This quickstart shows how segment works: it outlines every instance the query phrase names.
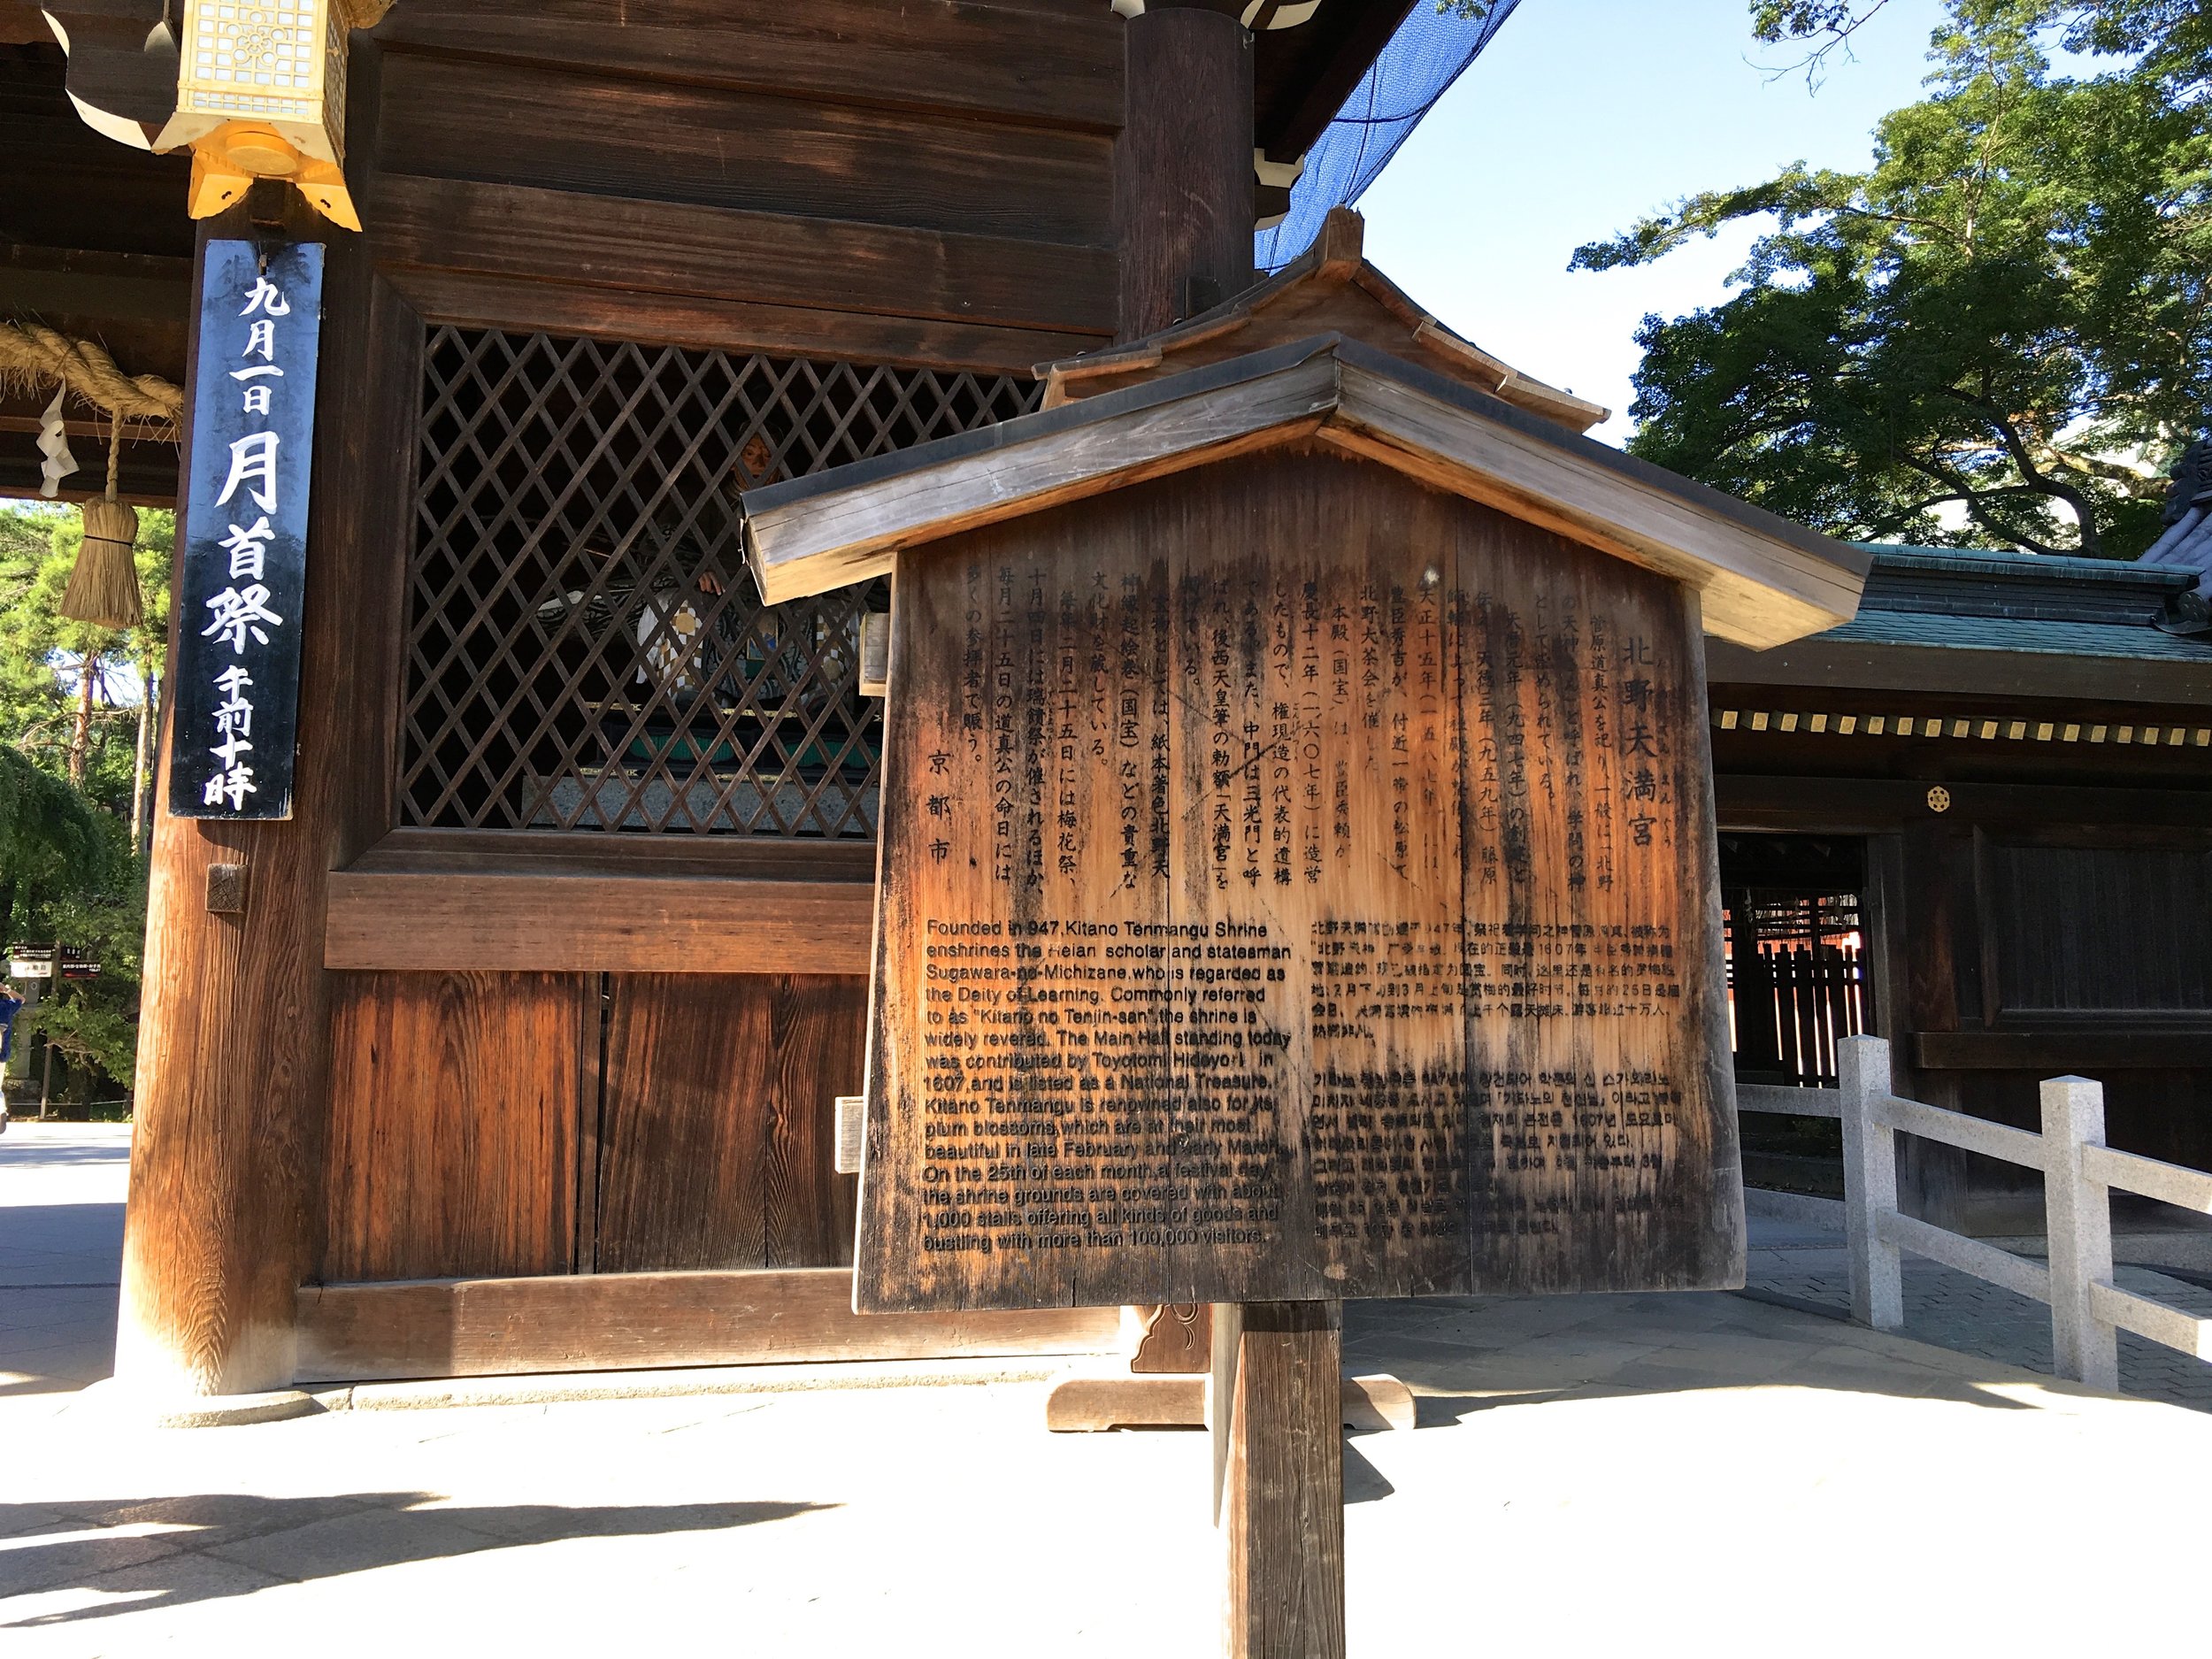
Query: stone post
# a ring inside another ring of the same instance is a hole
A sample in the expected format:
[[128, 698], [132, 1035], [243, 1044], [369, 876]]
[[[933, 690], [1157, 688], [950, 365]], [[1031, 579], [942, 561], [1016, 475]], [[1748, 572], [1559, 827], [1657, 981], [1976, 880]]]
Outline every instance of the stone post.
[[2096, 1318], [2090, 1302], [2093, 1284], [2111, 1281], [2113, 1272], [2109, 1188], [2084, 1171], [2083, 1148], [2105, 1144], [2103, 1094], [2100, 1083], [2068, 1075], [2041, 1082], [2040, 1091], [2055, 1371], [2057, 1376], [2111, 1392], [2118, 1389], [2116, 1327]]
[[1881, 1236], [1879, 1217], [1897, 1210], [1895, 1135], [1880, 1107], [1891, 1092], [1890, 1048], [1886, 1041], [1864, 1036], [1845, 1039], [1839, 1045], [1846, 1187], [1847, 1250], [1852, 1315], [1855, 1320], [1878, 1329], [1898, 1330], [1903, 1324], [1901, 1252]]

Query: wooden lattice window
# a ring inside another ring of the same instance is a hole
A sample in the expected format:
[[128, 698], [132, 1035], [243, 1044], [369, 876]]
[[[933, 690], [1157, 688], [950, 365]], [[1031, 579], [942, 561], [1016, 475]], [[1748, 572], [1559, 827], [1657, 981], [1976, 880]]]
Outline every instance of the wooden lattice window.
[[881, 583], [778, 607], [763, 606], [741, 552], [739, 490], [992, 424], [1035, 408], [1041, 389], [1025, 378], [726, 353], [438, 326], [426, 339], [414, 541], [409, 572], [400, 821], [410, 826], [865, 838], [875, 831], [880, 706], [858, 695], [860, 615], [886, 600]]

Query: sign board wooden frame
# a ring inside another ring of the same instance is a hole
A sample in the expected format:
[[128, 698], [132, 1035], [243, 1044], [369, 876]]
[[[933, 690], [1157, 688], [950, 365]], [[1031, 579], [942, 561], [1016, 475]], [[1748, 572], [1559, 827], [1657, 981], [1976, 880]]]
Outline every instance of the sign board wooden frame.
[[1497, 1291], [1708, 1287], [1740, 1279], [1740, 1215], [1695, 603], [1678, 584], [1359, 459], [1292, 445], [1020, 519], [902, 557], [887, 740], [875, 1005], [856, 1305], [888, 1309], [1309, 1300]]
[[754, 556], [769, 594], [896, 568], [866, 1148], [855, 1304], [864, 1310], [1310, 1300], [1482, 1290], [1682, 1288], [1740, 1282], [1742, 1248], [1702, 690], [1701, 595], [1719, 599], [1735, 636], [1809, 632], [1854, 603], [1864, 558], [1364, 348], [1327, 338], [1231, 362], [748, 498]]

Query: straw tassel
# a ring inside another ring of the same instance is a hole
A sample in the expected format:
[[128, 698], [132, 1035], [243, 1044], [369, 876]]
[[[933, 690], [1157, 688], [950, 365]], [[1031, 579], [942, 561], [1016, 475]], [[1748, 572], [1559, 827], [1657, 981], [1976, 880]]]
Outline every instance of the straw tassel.
[[119, 411], [111, 419], [105, 498], [86, 503], [82, 508], [84, 533], [80, 552], [58, 609], [63, 617], [118, 630], [138, 626], [144, 615], [133, 554], [138, 526], [137, 510], [117, 501], [122, 418]]

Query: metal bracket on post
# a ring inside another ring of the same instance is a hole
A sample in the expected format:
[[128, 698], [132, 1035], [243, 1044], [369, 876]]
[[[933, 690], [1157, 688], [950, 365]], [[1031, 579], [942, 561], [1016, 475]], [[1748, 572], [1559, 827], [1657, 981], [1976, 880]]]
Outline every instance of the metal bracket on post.
[[1838, 1043], [1846, 1185], [1847, 1255], [1852, 1317], [1875, 1329], [1895, 1330], [1903, 1326], [1901, 1251], [1882, 1235], [1880, 1217], [1897, 1212], [1895, 1133], [1880, 1110], [1880, 1102], [1893, 1092], [1889, 1043], [1872, 1037], [1854, 1037]]
[[2115, 1393], [2119, 1389], [2116, 1327], [2095, 1317], [2092, 1306], [2093, 1285], [2111, 1282], [2113, 1272], [2109, 1188], [2085, 1171], [2083, 1148], [2105, 1144], [2104, 1106], [2101, 1085], [2078, 1077], [2066, 1076], [2042, 1081], [2039, 1085], [2055, 1370], [2056, 1376]]

